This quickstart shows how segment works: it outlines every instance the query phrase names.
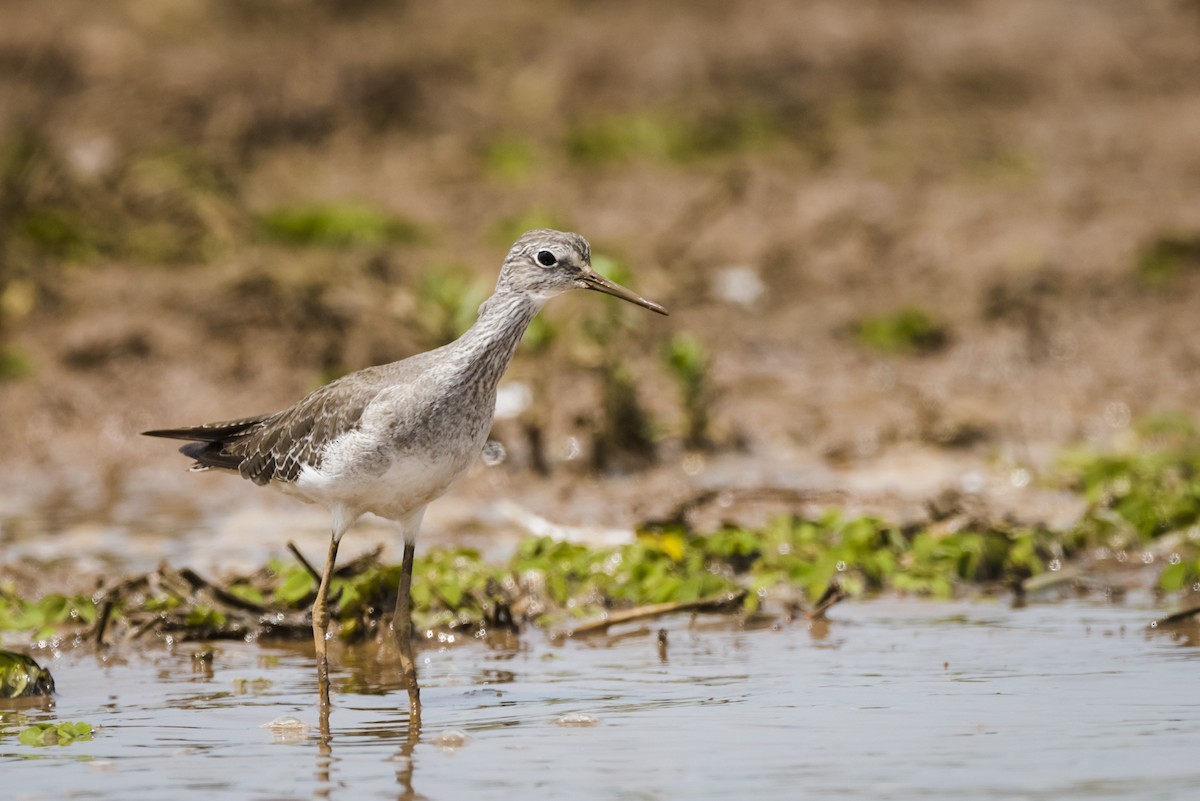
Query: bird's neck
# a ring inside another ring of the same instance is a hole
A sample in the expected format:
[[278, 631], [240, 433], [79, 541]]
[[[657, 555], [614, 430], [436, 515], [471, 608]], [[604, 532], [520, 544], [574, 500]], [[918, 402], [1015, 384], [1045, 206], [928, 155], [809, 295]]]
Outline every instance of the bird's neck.
[[489, 392], [494, 391], [528, 326], [543, 304], [525, 293], [498, 287], [496, 292], [480, 307], [478, 319], [470, 329], [452, 345], [464, 384]]

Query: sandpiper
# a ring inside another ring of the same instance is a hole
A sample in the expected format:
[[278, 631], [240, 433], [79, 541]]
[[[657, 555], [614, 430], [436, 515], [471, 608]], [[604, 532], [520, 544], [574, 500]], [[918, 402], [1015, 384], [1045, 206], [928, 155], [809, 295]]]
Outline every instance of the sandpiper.
[[667, 310], [593, 271], [589, 243], [579, 234], [544, 229], [527, 232], [515, 242], [503, 263], [494, 293], [481, 305], [476, 323], [455, 342], [399, 361], [354, 372], [320, 388], [292, 406], [272, 414], [182, 428], [147, 431], [145, 435], [190, 440], [180, 451], [195, 460], [191, 470], [223, 469], [326, 507], [332, 515], [332, 537], [311, 615], [322, 709], [328, 709], [327, 599], [340, 539], [358, 518], [368, 512], [398, 522], [404, 541], [402, 569], [392, 626], [399, 646], [404, 683], [409, 695], [411, 721], [419, 721], [420, 703], [413, 649], [410, 590], [415, 542], [426, 506], [465, 473], [484, 448], [492, 424], [498, 383], [530, 322], [548, 299], [573, 288], [607, 293], [665, 315]]

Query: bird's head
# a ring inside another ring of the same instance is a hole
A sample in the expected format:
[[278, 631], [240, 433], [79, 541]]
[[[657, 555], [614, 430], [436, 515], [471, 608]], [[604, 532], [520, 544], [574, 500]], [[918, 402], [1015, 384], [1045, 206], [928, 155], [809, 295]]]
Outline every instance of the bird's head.
[[542, 301], [572, 289], [588, 289], [606, 293], [664, 315], [668, 313], [663, 307], [644, 298], [595, 272], [590, 263], [590, 244], [579, 234], [546, 229], [538, 229], [523, 234], [509, 251], [502, 268], [498, 286], [525, 292]]

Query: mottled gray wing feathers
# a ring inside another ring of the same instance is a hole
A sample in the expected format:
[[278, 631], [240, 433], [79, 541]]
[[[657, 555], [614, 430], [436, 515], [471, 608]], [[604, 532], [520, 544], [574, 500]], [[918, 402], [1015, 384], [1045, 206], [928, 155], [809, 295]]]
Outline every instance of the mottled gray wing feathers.
[[235, 471], [260, 485], [275, 481], [294, 482], [305, 466], [319, 467], [325, 445], [358, 426], [365, 408], [387, 382], [379, 368], [369, 368], [320, 388], [296, 404], [275, 414], [182, 428], [143, 432], [150, 436], [195, 440], [179, 450], [196, 461], [195, 468], [215, 468]]
[[242, 476], [260, 485], [274, 480], [290, 482], [296, 480], [305, 466], [316, 468], [320, 466], [325, 446], [342, 435], [356, 428], [368, 403], [378, 392], [378, 388], [359, 385], [350, 390], [333, 383], [315, 392], [296, 405], [274, 415], [257, 428], [227, 445], [227, 450], [242, 457], [238, 469]]

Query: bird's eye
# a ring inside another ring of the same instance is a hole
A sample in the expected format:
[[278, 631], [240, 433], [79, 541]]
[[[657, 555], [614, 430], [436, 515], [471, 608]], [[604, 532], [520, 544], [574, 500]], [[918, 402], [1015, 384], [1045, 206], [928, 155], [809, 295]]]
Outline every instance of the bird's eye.
[[557, 262], [557, 260], [553, 253], [547, 250], [541, 250], [536, 255], [536, 259], [542, 266], [549, 267], [554, 266]]

